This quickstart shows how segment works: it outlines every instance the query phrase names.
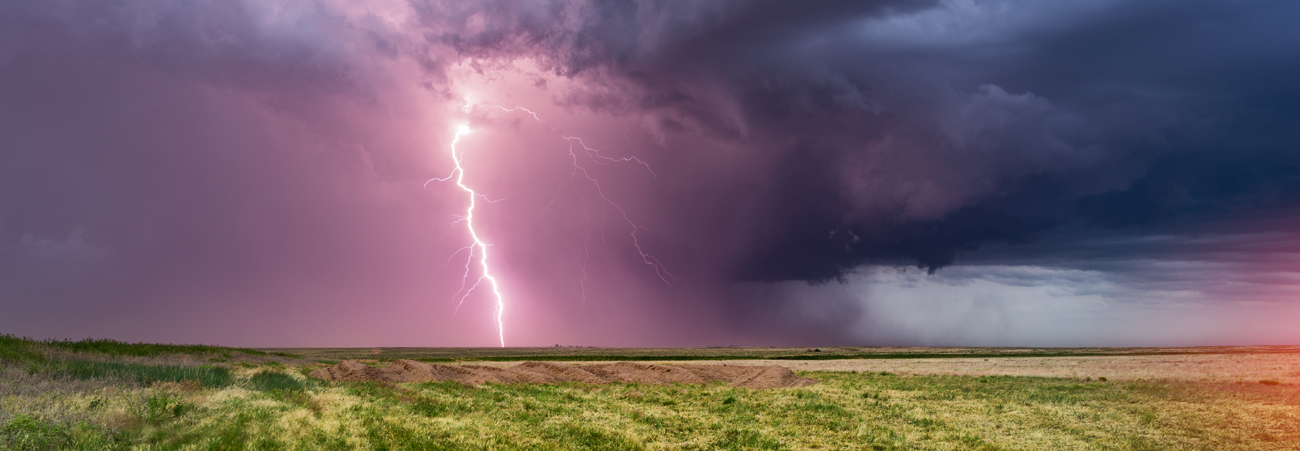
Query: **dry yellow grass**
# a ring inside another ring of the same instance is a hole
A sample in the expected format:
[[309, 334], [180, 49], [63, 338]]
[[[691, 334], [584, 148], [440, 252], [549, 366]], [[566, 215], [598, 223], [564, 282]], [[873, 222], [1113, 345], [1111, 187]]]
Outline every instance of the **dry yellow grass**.
[[1104, 377], [1114, 380], [1163, 380], [1217, 382], [1257, 382], [1261, 380], [1271, 380], [1286, 384], [1300, 385], [1300, 354], [1203, 354], [1197, 355], [1062, 357], [898, 359], [860, 359], [804, 361], [790, 360], [727, 360], [709, 362], [715, 364], [748, 365], [783, 365], [798, 371], [831, 371], [888, 372], [900, 374], [985, 376], [996, 375], [1075, 378]]
[[[712, 360], [721, 357], [754, 355], [752, 351], [664, 350], [640, 352], [640, 358], [688, 354], [684, 364], [785, 365], [822, 382], [810, 387], [754, 390], [719, 385], [563, 384], [559, 385], [422, 383], [398, 384], [312, 381], [304, 375], [326, 364], [303, 360], [255, 361], [208, 358], [206, 366], [229, 374], [205, 385], [183, 381], [144, 384], [132, 379], [72, 379], [57, 366], [0, 365], [0, 448], [29, 449], [650, 449], [1086, 450], [1300, 450], [1300, 357], [1273, 348], [1258, 352], [1115, 352], [1097, 357], [1096, 352], [1013, 350], [937, 350], [944, 358], [898, 358], [917, 352], [893, 350], [889, 358], [824, 359], [826, 355], [852, 357], [862, 349], [839, 348], [817, 352], [805, 349], [776, 351], [782, 358], [797, 350], [819, 358], [815, 360]], [[149, 375], [148, 365], [198, 365], [202, 359], [167, 356], [121, 359], [112, 356], [49, 355], [51, 359], [92, 358], [102, 364], [131, 359], [132, 371]], [[393, 359], [395, 352], [362, 353], [375, 361]], [[490, 362], [470, 356], [479, 365], [512, 365], [516, 362]], [[428, 349], [406, 349], [403, 353], [429, 355]], [[990, 357], [952, 357], [978, 353], [995, 354]], [[556, 354], [537, 351], [531, 355], [564, 358]], [[457, 355], [442, 349], [439, 359]], [[337, 357], [353, 351], [330, 350]], [[617, 355], [603, 349], [601, 358]]]

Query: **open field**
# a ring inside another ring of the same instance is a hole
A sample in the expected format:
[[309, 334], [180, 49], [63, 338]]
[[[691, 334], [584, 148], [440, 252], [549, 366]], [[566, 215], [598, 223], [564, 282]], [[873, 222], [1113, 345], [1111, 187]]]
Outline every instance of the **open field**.
[[622, 360], [662, 363], [705, 361], [711, 364], [749, 365], [783, 365], [798, 371], [830, 371], [885, 372], [916, 375], [1021, 376], [1078, 378], [1101, 377], [1116, 380], [1167, 380], [1213, 382], [1228, 382], [1272, 380], [1300, 386], [1300, 347], [1290, 346], [1246, 347], [1144, 348], [731, 348], [337, 348], [263, 349], [267, 352], [286, 353], [331, 363], [344, 359], [383, 361], [406, 359], [431, 362], [464, 362], [482, 365], [508, 366], [522, 360], [565, 361], [578, 364]]
[[[1011, 353], [1006, 350], [939, 350], [899, 351], [894, 354], [943, 353], [950, 357], [857, 358], [854, 353], [822, 348], [821, 353], [851, 356], [838, 359], [737, 359], [764, 354], [735, 348], [650, 350], [638, 355], [692, 355], [726, 365], [782, 364], [821, 382], [807, 387], [758, 390], [711, 384], [557, 384], [369, 383], [325, 382], [304, 375], [329, 365], [320, 361], [361, 356], [376, 365], [405, 355], [390, 351], [290, 350], [252, 350], [117, 346], [76, 346], [0, 337], [0, 449], [931, 449], [936, 450], [1085, 449], [1152, 450], [1156, 449], [1239, 450], [1300, 449], [1300, 390], [1296, 378], [1300, 357], [1281, 348], [1233, 348], [1226, 353], [1086, 350], [1058, 358], [1019, 350], [1018, 357], [969, 357], [973, 354]], [[482, 361], [484, 357], [507, 359], [513, 355], [492, 349], [460, 354], [446, 350], [413, 349], [400, 351], [484, 365], [515, 365], [511, 362]], [[599, 359], [588, 353], [572, 359], [579, 364]], [[535, 357], [554, 356], [536, 349]]]
[[435, 362], [468, 361], [606, 361], [617, 360], [640, 361], [745, 360], [760, 359], [793, 360], [956, 358], [1035, 357], [1136, 356], [1177, 355], [1278, 354], [1300, 354], [1300, 346], [1256, 346], [1250, 347], [1122, 348], [935, 348], [913, 347], [831, 347], [809, 348], [741, 347], [677, 348], [607, 348], [585, 347], [497, 348], [266, 348], [258, 350], [270, 353], [288, 353], [312, 359], [330, 360], [359, 359], [406, 359]]
[[1292, 354], [1273, 353], [1263, 354], [1235, 354], [1089, 356], [1083, 357], [909, 359], [858, 359], [805, 361], [783, 360], [723, 360], [710, 363], [737, 365], [782, 365], [798, 371], [826, 371], [887, 372], [912, 375], [1023, 376], [1069, 378], [1078, 379], [1104, 377], [1113, 380], [1159, 380], [1232, 383], [1246, 381], [1272, 380], [1291, 385], [1300, 385], [1300, 353]]

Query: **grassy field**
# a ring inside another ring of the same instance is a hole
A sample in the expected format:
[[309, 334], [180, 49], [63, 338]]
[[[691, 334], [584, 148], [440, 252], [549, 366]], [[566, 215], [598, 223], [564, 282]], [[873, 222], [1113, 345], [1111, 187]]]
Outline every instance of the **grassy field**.
[[309, 359], [229, 349], [177, 349], [150, 355], [77, 351], [9, 337], [1, 342], [0, 449], [651, 449], [712, 449], [1155, 450], [1159, 449], [1240, 450], [1300, 449], [1300, 392], [1294, 384], [1265, 382], [1107, 381], [1096, 379], [1024, 377], [920, 376], [876, 372], [816, 371], [799, 373], [823, 381], [811, 387], [751, 391], [717, 384], [661, 386], [622, 384], [505, 385], [334, 383], [306, 379], [304, 373], [326, 365]]
[[1300, 353], [1300, 346], [1262, 346], [1256, 347], [1119, 348], [931, 348], [909, 347], [829, 347], [807, 348], [744, 347], [677, 348], [607, 348], [585, 347], [501, 348], [276, 348], [261, 349], [266, 352], [297, 355], [307, 358], [329, 361], [348, 359], [406, 359], [433, 362], [473, 361], [673, 361], [762, 359], [781, 360], [895, 359], [938, 358], [1066, 357], [1103, 356], [1198, 355]]

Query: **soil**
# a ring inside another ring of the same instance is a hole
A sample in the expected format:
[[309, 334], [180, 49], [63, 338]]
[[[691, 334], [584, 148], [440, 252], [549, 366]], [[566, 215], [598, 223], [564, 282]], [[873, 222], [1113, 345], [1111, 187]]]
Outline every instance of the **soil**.
[[799, 387], [817, 384], [817, 380], [798, 377], [791, 369], [777, 365], [662, 365], [632, 362], [580, 365], [544, 362], [525, 362], [509, 367], [431, 364], [408, 360], [397, 360], [384, 367], [372, 367], [354, 360], [345, 360], [333, 366], [316, 370], [309, 376], [332, 381], [355, 381], [413, 382], [454, 381], [471, 384], [494, 383], [532, 383], [541, 384], [576, 382], [597, 384], [618, 383], [635, 383], [665, 385], [678, 383], [703, 384], [718, 381], [728, 382], [731, 386], [756, 389]]

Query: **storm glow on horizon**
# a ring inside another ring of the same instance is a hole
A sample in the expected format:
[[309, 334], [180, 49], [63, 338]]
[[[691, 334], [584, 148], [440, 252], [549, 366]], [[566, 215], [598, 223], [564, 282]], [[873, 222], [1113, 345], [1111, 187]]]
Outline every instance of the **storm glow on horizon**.
[[1300, 344], [1300, 112], [1299, 3], [1286, 2], [1092, 0], [1061, 5], [1018, 0], [745, 1], [691, 2], [336, 0], [62, 2], [19, 0], [0, 12], [0, 332], [43, 338], [86, 338], [244, 346], [796, 346], [867, 345], [990, 346], [1164, 346]]

